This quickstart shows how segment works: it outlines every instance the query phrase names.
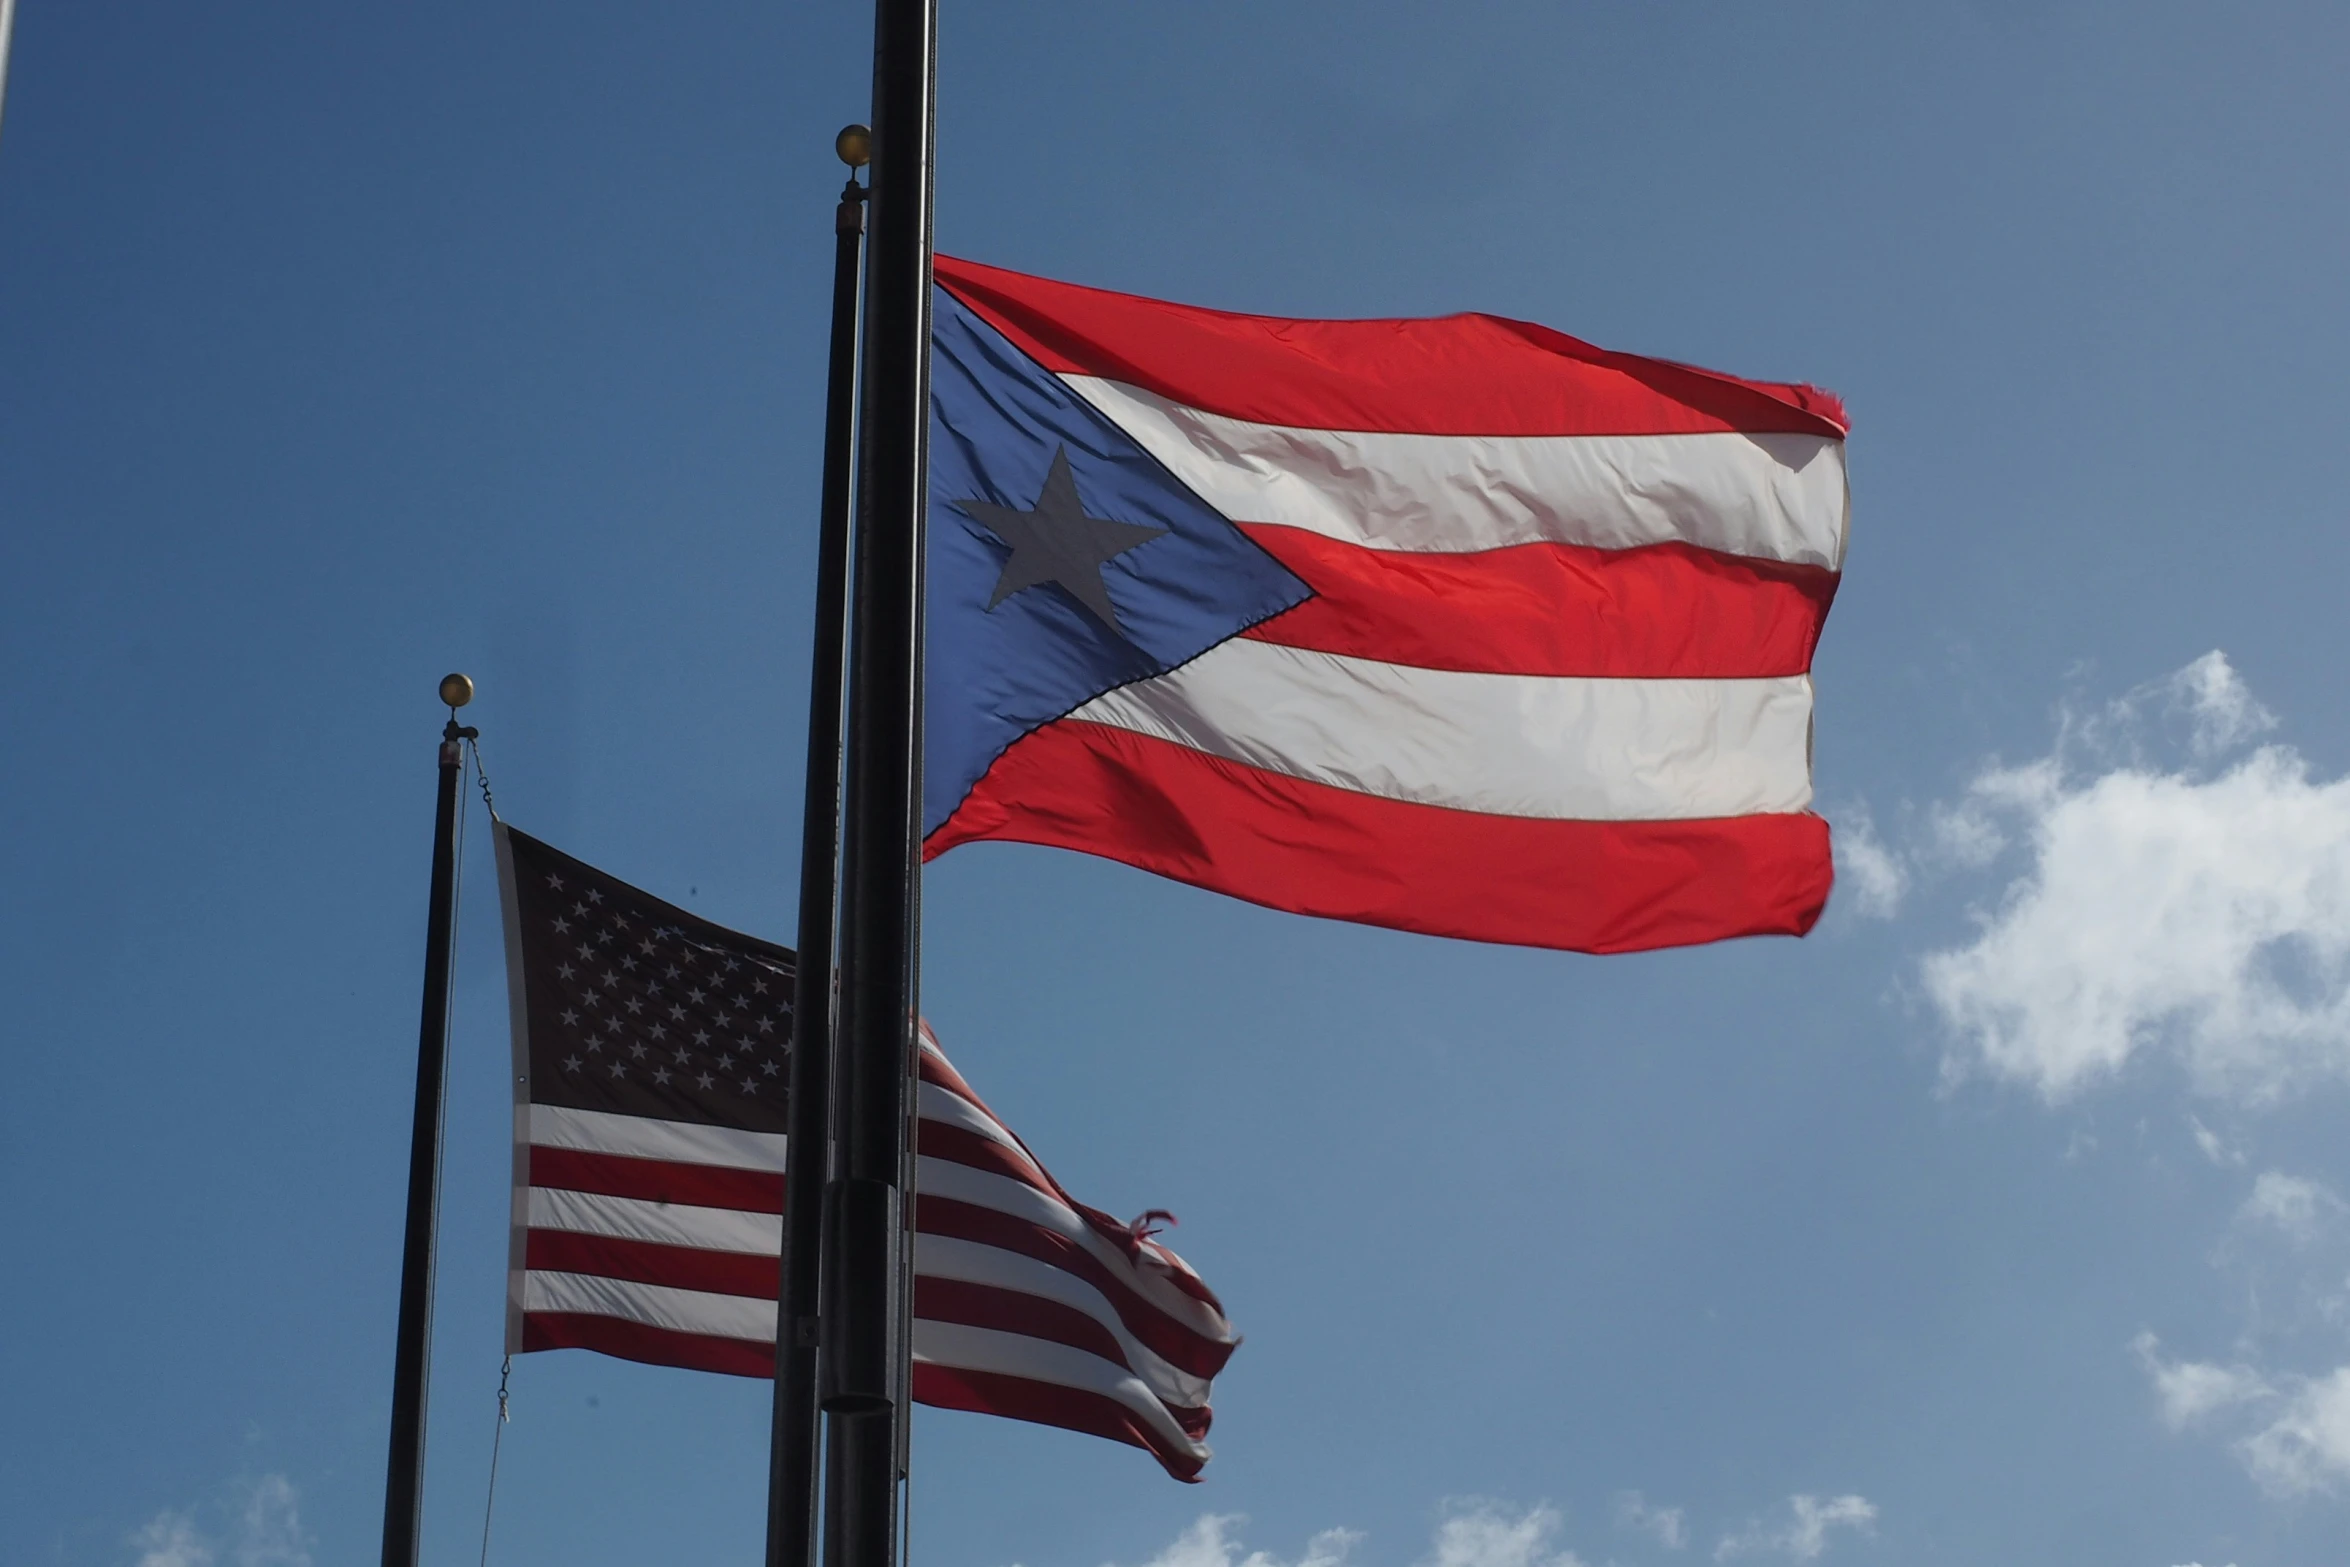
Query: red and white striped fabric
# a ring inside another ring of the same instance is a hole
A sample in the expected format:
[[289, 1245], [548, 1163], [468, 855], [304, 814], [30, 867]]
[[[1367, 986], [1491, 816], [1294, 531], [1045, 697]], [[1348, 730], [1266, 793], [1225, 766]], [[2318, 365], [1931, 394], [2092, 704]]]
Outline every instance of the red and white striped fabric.
[[[1056, 1426], [1144, 1447], [1176, 1478], [1193, 1481], [1207, 1461], [1211, 1381], [1238, 1343], [1214, 1296], [1179, 1256], [1143, 1232], [1073, 1200], [950, 1065], [925, 1025], [920, 1065], [912, 1393], [918, 1402]], [[785, 1140], [773, 1132], [525, 1101], [518, 1105], [509, 1349], [519, 1352], [580, 1347], [643, 1362], [760, 1377], [773, 1375]]]
[[1811, 812], [1812, 654], [1839, 580], [1848, 520], [1843, 408], [1830, 394], [1608, 352], [1539, 326], [1477, 314], [1425, 320], [1313, 321], [1235, 315], [1070, 285], [941, 257], [937, 281], [1312, 588], [1314, 597], [1162, 675], [1111, 691], [1014, 742], [926, 846], [933, 856], [963, 841], [1006, 839], [1081, 849], [1279, 908], [1469, 938], [1606, 952], [1810, 929], [1832, 881], [1826, 823]]

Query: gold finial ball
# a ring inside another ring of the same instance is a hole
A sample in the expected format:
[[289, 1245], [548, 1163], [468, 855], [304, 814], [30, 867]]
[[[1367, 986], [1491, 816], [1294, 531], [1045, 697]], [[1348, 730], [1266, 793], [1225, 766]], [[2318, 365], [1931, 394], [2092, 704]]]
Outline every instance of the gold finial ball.
[[451, 673], [442, 679], [439, 686], [439, 695], [444, 704], [453, 709], [463, 707], [471, 701], [474, 694], [474, 685], [469, 677], [461, 673]]
[[852, 124], [843, 128], [836, 137], [836, 153], [842, 162], [852, 168], [861, 168], [870, 163], [873, 133], [869, 128], [861, 124]]

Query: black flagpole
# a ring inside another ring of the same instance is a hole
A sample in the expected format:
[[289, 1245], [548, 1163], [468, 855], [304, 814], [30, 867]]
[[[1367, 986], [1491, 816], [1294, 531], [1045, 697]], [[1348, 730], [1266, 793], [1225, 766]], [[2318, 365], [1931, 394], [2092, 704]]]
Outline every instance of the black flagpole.
[[854, 445], [859, 279], [866, 193], [853, 172], [869, 160], [871, 132], [851, 125], [836, 137], [836, 151], [852, 171], [836, 208], [836, 245], [806, 761], [786, 1174], [786, 1208], [781, 1267], [765, 1567], [811, 1567], [816, 1509], [819, 1240], [827, 1159], [838, 823], [844, 621]]
[[877, 0], [874, 83], [873, 228], [867, 266], [864, 372], [842, 831], [839, 1024], [833, 1099], [837, 1162], [826, 1196], [820, 1374], [829, 1441], [838, 1454], [825, 1504], [826, 1567], [895, 1567], [899, 1421], [905, 1418], [909, 1345], [901, 1326], [904, 1116], [918, 997], [923, 565], [931, 257], [932, 97], [935, 0]]
[[459, 673], [444, 677], [438, 691], [451, 710], [439, 748], [439, 773], [429, 897], [426, 954], [395, 1359], [383, 1535], [382, 1567], [415, 1567], [418, 1559], [438, 1193], [456, 892], [455, 865], [462, 740], [476, 733], [457, 724], [455, 711], [473, 698], [473, 682]]

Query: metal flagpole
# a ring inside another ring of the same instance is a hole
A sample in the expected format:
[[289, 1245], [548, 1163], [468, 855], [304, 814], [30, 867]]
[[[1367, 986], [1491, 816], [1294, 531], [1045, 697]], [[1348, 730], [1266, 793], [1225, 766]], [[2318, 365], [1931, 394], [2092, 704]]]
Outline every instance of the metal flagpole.
[[866, 194], [853, 173], [870, 160], [871, 131], [854, 124], [838, 133], [835, 150], [852, 171], [836, 208], [836, 245], [805, 779], [786, 1179], [771, 1450], [766, 1567], [811, 1567], [817, 1499], [819, 1240], [827, 1166], [841, 748], [842, 665], [855, 429], [858, 305]]
[[877, 0], [874, 81], [873, 229], [867, 264], [863, 395], [842, 830], [839, 1024], [833, 1097], [837, 1168], [826, 1193], [820, 1375], [829, 1439], [841, 1455], [825, 1500], [826, 1567], [895, 1567], [898, 1448], [910, 1347], [901, 1326], [904, 1117], [918, 990], [921, 676], [931, 237], [932, 73], [936, 0]]
[[0, 124], [4, 124], [7, 77], [14, 22], [15, 0], [0, 0]]
[[395, 1359], [383, 1535], [382, 1567], [415, 1567], [418, 1557], [437, 1212], [456, 893], [455, 868], [462, 741], [477, 733], [456, 723], [456, 710], [472, 700], [473, 683], [461, 673], [443, 678], [438, 691], [450, 710], [439, 750], [439, 775], [429, 896], [425, 967]]

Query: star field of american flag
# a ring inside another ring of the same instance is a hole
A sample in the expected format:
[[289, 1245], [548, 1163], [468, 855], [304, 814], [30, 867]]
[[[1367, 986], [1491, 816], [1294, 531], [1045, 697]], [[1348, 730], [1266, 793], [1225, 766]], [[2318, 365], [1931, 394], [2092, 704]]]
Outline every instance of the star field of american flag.
[[698, 918], [510, 829], [516, 910], [508, 937], [524, 981], [531, 1102], [780, 1133], [787, 1129], [793, 954]]

